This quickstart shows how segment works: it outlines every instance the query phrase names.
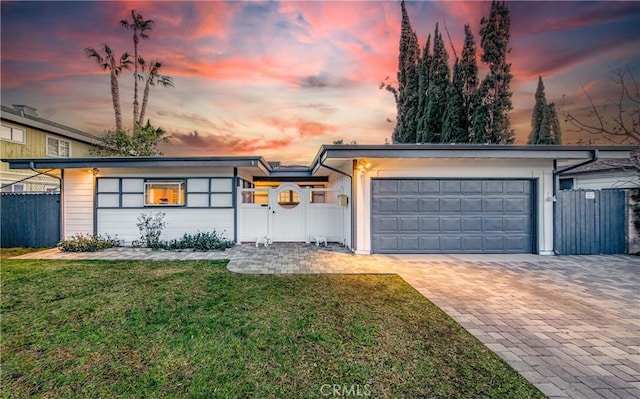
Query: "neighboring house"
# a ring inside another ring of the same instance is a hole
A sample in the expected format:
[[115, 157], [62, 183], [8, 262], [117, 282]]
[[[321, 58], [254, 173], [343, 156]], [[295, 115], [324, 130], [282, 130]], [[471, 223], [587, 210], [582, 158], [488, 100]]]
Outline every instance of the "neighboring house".
[[640, 188], [640, 163], [639, 159], [629, 159], [600, 160], [560, 174], [559, 181], [559, 187], [561, 190], [574, 189], [599, 189], [622, 188]]
[[130, 243], [138, 238], [137, 219], [140, 214], [163, 212], [167, 223], [162, 239], [171, 239], [186, 233], [215, 230], [234, 240], [251, 242], [266, 235], [274, 241], [308, 242], [318, 235], [347, 246], [358, 254], [383, 253], [530, 253], [548, 255], [554, 254], [554, 182], [557, 162], [577, 164], [593, 159], [623, 159], [629, 157], [630, 148], [617, 147], [508, 146], [498, 145], [329, 145], [322, 146], [309, 167], [283, 167], [266, 162], [262, 157], [172, 157], [49, 159], [8, 160], [12, 168], [33, 167], [38, 170], [59, 169], [63, 171], [62, 232], [65, 237], [80, 233], [114, 234]]
[[[48, 157], [55, 158], [88, 157], [90, 149], [98, 143], [95, 137], [73, 128], [39, 117], [35, 108], [23, 105], [13, 105], [13, 107], [1, 106], [0, 156], [3, 160], [17, 158], [39, 158]], [[52, 176], [42, 175], [30, 178], [37, 173], [28, 168], [21, 170], [10, 170], [6, 162], [2, 162], [0, 169], [0, 185], [3, 192], [54, 191], [59, 190], [59, 180]]]

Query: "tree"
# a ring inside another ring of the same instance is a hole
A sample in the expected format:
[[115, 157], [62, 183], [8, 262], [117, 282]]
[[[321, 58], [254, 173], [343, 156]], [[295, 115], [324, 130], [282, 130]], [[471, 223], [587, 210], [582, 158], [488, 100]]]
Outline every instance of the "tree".
[[619, 88], [619, 93], [615, 99], [608, 100], [606, 103], [597, 105], [586, 89], [582, 89], [589, 103], [589, 108], [585, 116], [572, 112], [563, 112], [565, 121], [573, 127], [572, 132], [585, 132], [599, 138], [618, 144], [630, 143], [636, 145], [640, 145], [640, 82], [630, 67], [613, 70], [613, 81]]
[[476, 57], [476, 46], [474, 36], [469, 25], [464, 25], [465, 38], [459, 68], [460, 81], [462, 82], [462, 90], [464, 121], [464, 127], [467, 132], [467, 140], [472, 134], [471, 124], [472, 125], [474, 109], [473, 109], [478, 93], [478, 67]]
[[126, 130], [118, 129], [106, 132], [97, 138], [100, 143], [97, 147], [91, 150], [92, 155], [101, 156], [120, 156], [124, 157], [135, 156], [152, 156], [163, 155], [157, 146], [161, 142], [168, 143], [171, 139], [165, 135], [165, 131], [161, 128], [155, 128], [148, 122], [144, 127], [138, 126], [130, 136]]
[[489, 72], [480, 85], [479, 94], [480, 99], [476, 101], [477, 107], [474, 111], [473, 122], [473, 133], [472, 141], [479, 143], [493, 143], [508, 144], [514, 142], [514, 132], [511, 128], [508, 112], [513, 108], [511, 100], [512, 93], [508, 87], [512, 78], [510, 71], [510, 64], [506, 62], [506, 56], [510, 51], [509, 45], [510, 33], [510, 18], [508, 8], [504, 2], [500, 2], [493, 0], [491, 8], [489, 19], [482, 18], [480, 33], [483, 52], [481, 59], [489, 68]]
[[[548, 107], [544, 90], [544, 84], [540, 75], [535, 95], [535, 104], [532, 113], [532, 119], [531, 123], [532, 129], [529, 136], [528, 144], [547, 144], [542, 142], [541, 141], [541, 130], [544, 128], [549, 128], [549, 123], [547, 107]], [[550, 130], [549, 133], [549, 138], [550, 136]]]
[[428, 79], [427, 100], [425, 119], [426, 119], [425, 128], [422, 136], [418, 138], [418, 142], [427, 143], [441, 142], [442, 127], [443, 119], [447, 103], [447, 89], [449, 85], [450, 73], [448, 62], [448, 55], [437, 23], [434, 35], [433, 54], [431, 61], [430, 75]]
[[417, 124], [416, 141], [420, 142], [420, 139], [425, 133], [427, 121], [426, 119], [427, 101], [427, 90], [429, 86], [429, 82], [431, 66], [431, 56], [430, 52], [431, 44], [431, 35], [429, 34], [422, 53], [422, 56], [419, 63], [419, 86], [418, 84], [419, 91], [418, 95], [419, 95], [417, 119]]
[[123, 130], [118, 78], [118, 76], [123, 69], [130, 69], [132, 61], [129, 58], [129, 54], [125, 52], [117, 60], [111, 47], [106, 44], [103, 44], [102, 53], [92, 48], [85, 48], [85, 53], [89, 58], [93, 58], [98, 65], [104, 70], [108, 70], [110, 74], [110, 86], [117, 130]]
[[398, 85], [397, 89], [389, 85], [386, 86], [387, 90], [393, 93], [396, 100], [397, 112], [397, 119], [395, 128], [392, 137], [393, 143], [408, 143], [416, 141], [417, 121], [417, 112], [419, 99], [418, 92], [419, 85], [418, 78], [418, 67], [420, 56], [420, 50], [416, 33], [412, 28], [406, 8], [404, 0], [401, 3], [402, 14], [401, 33], [399, 46], [398, 81]]
[[[138, 126], [142, 126], [144, 119], [149, 98], [150, 88], [157, 85], [164, 87], [174, 87], [173, 79], [171, 77], [164, 75], [160, 75], [160, 70], [162, 66], [162, 63], [158, 61], [154, 61], [150, 63], [145, 85], [142, 104], [139, 117], [137, 123]], [[142, 66], [144, 71], [145, 66], [144, 59], [141, 66]]]
[[532, 120], [531, 122], [532, 130], [529, 136], [528, 144], [561, 144], [561, 134], [560, 125], [554, 103], [547, 104], [546, 95], [544, 89], [544, 84], [540, 76], [535, 95], [535, 104], [532, 113]]
[[135, 12], [133, 9], [131, 12], [132, 20], [130, 23], [127, 19], [120, 20], [120, 24], [126, 29], [133, 31], [134, 57], [134, 89], [133, 112], [133, 124], [134, 130], [138, 122], [139, 109], [138, 96], [138, 80], [142, 78], [138, 73], [138, 64], [140, 64], [140, 59], [138, 53], [138, 46], [140, 39], [149, 39], [147, 32], [151, 30], [154, 24], [154, 20], [144, 20], [141, 14]]
[[456, 62], [454, 65], [454, 74], [452, 83], [447, 89], [447, 99], [445, 111], [443, 117], [441, 142], [446, 143], [464, 143], [469, 141], [469, 136], [468, 129], [466, 125], [466, 117], [464, 108], [463, 85], [460, 63]]

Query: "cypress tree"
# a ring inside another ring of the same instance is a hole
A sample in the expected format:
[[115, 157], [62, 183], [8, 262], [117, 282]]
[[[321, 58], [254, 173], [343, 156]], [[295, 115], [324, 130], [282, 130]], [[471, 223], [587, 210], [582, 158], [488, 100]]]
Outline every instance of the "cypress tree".
[[406, 8], [404, 0], [401, 3], [402, 15], [401, 34], [399, 46], [399, 69], [398, 73], [397, 108], [397, 123], [392, 136], [393, 143], [408, 143], [417, 141], [416, 140], [418, 105], [419, 100], [418, 91], [419, 82], [418, 75], [418, 71], [420, 52], [418, 41], [416, 33], [412, 28]]
[[[535, 95], [535, 104], [532, 113], [532, 118], [531, 125], [532, 129], [529, 137], [528, 144], [541, 144], [541, 131], [543, 128], [543, 124], [549, 124], [546, 97], [544, 90], [544, 84], [540, 75]], [[547, 118], [545, 121], [545, 115]]]
[[466, 124], [466, 117], [464, 108], [463, 85], [460, 63], [456, 62], [454, 66], [453, 80], [447, 90], [447, 99], [445, 112], [443, 118], [442, 137], [441, 141], [447, 143], [463, 143], [469, 141], [468, 130]]
[[447, 89], [449, 85], [450, 72], [448, 64], [448, 55], [437, 23], [434, 35], [433, 55], [431, 59], [431, 72], [429, 76], [429, 85], [427, 91], [427, 106], [425, 116], [426, 120], [424, 133], [420, 141], [426, 143], [436, 143], [442, 141], [442, 127], [443, 119], [447, 103]]
[[[474, 133], [473, 142], [509, 144], [514, 142], [514, 132], [511, 128], [508, 112], [513, 108], [511, 100], [512, 95], [509, 86], [512, 76], [510, 72], [510, 64], [506, 62], [506, 55], [511, 51], [508, 46], [510, 37], [510, 20], [509, 11], [505, 3], [493, 0], [491, 8], [489, 19], [482, 18], [480, 33], [483, 52], [481, 59], [489, 67], [489, 72], [480, 85], [479, 94], [482, 98], [478, 101], [479, 107], [474, 110], [473, 125]], [[486, 129], [483, 132], [477, 129]]]
[[460, 79], [462, 83], [463, 110], [464, 114], [464, 128], [467, 132], [468, 140], [472, 135], [472, 125], [474, 109], [473, 109], [478, 93], [478, 67], [476, 59], [476, 46], [474, 36], [469, 25], [464, 25], [465, 37], [460, 64]]
[[429, 81], [431, 62], [430, 48], [431, 46], [431, 35], [429, 34], [422, 53], [422, 57], [420, 61], [419, 80], [419, 94], [418, 121], [416, 142], [422, 142], [422, 137], [424, 136], [426, 127], [427, 91], [429, 85]]
[[544, 89], [544, 85], [541, 77], [539, 77], [538, 84], [535, 95], [535, 103], [532, 114], [532, 123], [531, 121], [532, 130], [529, 137], [528, 144], [561, 144], [561, 131], [556, 109], [553, 103], [547, 105], [546, 95]]
[[554, 103], [550, 103], [548, 106], [549, 114], [549, 119], [552, 142], [551, 144], [562, 144], [562, 134], [560, 124], [558, 117], [556, 108]]

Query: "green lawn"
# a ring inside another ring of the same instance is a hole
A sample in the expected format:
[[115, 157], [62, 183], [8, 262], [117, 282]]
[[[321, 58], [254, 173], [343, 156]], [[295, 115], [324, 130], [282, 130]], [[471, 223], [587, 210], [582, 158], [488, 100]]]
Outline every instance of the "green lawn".
[[334, 387], [344, 396], [456, 398], [543, 398], [542, 394], [473, 337], [396, 275], [245, 276], [227, 272], [224, 262], [21, 261], [4, 259], [1, 267], [2, 301], [1, 379], [3, 397], [110, 397], [295, 398], [334, 397]]

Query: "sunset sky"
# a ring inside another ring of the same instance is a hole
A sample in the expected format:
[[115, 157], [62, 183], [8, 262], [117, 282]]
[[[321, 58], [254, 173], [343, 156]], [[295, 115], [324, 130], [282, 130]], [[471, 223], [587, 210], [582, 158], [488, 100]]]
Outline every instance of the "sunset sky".
[[[378, 88], [382, 79], [396, 77], [401, 10], [399, 2], [362, 1], [246, 2], [201, 1], [197, 2], [1, 2], [1, 104], [26, 104], [37, 108], [40, 116], [95, 134], [115, 127], [108, 75], [93, 62], [84, 55], [84, 48], [108, 43], [119, 53], [133, 50], [131, 33], [119, 26], [119, 20], [130, 17], [131, 8], [156, 22], [149, 39], [140, 43], [140, 54], [148, 60], [162, 60], [164, 74], [174, 77], [175, 88], [153, 88], [147, 116], [155, 126], [162, 126], [174, 139], [162, 149], [166, 155], [262, 155], [269, 160], [308, 164], [321, 144], [329, 144], [338, 139], [355, 140], [360, 144], [381, 144], [390, 138], [395, 122], [395, 105], [392, 94]], [[572, 110], [586, 105], [582, 86], [598, 101], [618, 95], [611, 71], [620, 67], [640, 71], [640, 2], [562, 2], [508, 2], [511, 15], [511, 52], [508, 57], [514, 76], [512, 84], [514, 110], [510, 113], [518, 143], [524, 144], [530, 131], [531, 114], [538, 75], [543, 76], [548, 100]], [[479, 25], [482, 16], [489, 16], [490, 2], [407, 2], [409, 17], [423, 47], [428, 34], [433, 32], [436, 22], [447, 27], [459, 56], [466, 22], [471, 25], [481, 55]], [[123, 119], [130, 128], [132, 118], [133, 72], [124, 72], [120, 78]], [[581, 136], [564, 131], [566, 144], [576, 143]], [[455, 59], [448, 44], [449, 60]], [[481, 66], [481, 79], [487, 71]]]

